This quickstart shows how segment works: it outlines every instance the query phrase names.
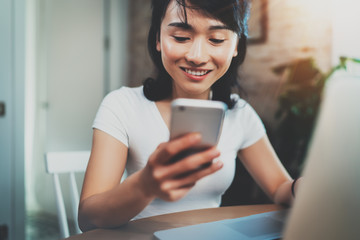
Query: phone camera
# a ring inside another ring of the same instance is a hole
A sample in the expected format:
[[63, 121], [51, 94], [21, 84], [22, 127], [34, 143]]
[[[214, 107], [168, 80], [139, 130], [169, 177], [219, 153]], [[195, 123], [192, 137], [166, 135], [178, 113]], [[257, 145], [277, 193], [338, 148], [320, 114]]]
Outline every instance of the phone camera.
[[180, 111], [184, 111], [185, 110], [185, 106], [180, 106], [179, 109]]

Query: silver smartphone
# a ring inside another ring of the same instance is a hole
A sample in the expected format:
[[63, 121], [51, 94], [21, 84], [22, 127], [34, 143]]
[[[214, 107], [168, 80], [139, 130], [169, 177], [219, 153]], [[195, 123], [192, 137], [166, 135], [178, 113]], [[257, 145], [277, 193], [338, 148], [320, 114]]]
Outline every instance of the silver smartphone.
[[228, 106], [222, 102], [217, 101], [190, 99], [179, 98], [173, 101], [171, 105], [170, 139], [171, 140], [192, 132], [197, 132], [201, 134], [202, 138], [201, 143], [190, 150], [181, 154], [180, 156], [177, 156], [175, 160], [205, 149], [217, 145], [220, 137], [225, 114]]

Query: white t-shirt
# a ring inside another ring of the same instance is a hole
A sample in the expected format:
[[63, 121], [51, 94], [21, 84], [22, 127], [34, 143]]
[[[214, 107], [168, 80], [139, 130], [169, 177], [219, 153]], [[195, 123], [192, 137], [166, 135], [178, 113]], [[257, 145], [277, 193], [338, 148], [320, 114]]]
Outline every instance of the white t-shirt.
[[[169, 130], [162, 117], [155, 103], [147, 99], [143, 93], [143, 86], [135, 88], [122, 87], [108, 94], [104, 99], [98, 111], [92, 127], [107, 133], [120, 141], [128, 147], [128, 157], [126, 167], [128, 175], [132, 174], [145, 166], [149, 157], [160, 143], [165, 142], [169, 140]], [[237, 102], [234, 108], [226, 111], [221, 136], [217, 147], [221, 154], [219, 158], [224, 164], [222, 169], [217, 172], [198, 181], [185, 197], [175, 202], [168, 202], [157, 198], [133, 219], [174, 212], [205, 208], [219, 207], [221, 200], [221, 196], [225, 192], [232, 182], [235, 172], [235, 161], [238, 150], [245, 148], [256, 142], [265, 135], [265, 129], [260, 119], [252, 107], [237, 95], [233, 93], [232, 97], [236, 98]]]

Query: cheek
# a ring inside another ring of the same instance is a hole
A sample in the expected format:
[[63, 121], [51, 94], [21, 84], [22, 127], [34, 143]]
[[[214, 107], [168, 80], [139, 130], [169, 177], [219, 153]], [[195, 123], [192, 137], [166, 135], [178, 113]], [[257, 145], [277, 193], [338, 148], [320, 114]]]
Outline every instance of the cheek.
[[166, 64], [165, 61], [175, 61], [183, 56], [182, 49], [177, 46], [176, 48], [176, 44], [173, 44], [169, 41], [165, 41], [167, 40], [161, 42], [161, 53], [164, 64]]
[[238, 54], [234, 54], [236, 53], [236, 48], [237, 46], [236, 41], [234, 41], [230, 44], [221, 48], [214, 52], [214, 60], [218, 66], [222, 66], [222, 68], [224, 68], [228, 69], [229, 65], [230, 66], [232, 59]]
[[213, 55], [213, 61], [214, 61], [216, 65], [221, 66], [221, 68], [225, 68], [227, 69], [230, 65], [233, 58], [233, 54], [224, 54], [224, 51], [222, 51], [215, 55]]

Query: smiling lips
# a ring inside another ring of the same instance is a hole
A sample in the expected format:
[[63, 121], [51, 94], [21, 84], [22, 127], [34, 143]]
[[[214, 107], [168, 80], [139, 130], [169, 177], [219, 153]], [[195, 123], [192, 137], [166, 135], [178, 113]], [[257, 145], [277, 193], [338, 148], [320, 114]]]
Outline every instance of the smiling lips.
[[206, 78], [207, 74], [211, 72], [211, 70], [200, 70], [185, 68], [181, 67], [181, 69], [185, 72], [186, 76], [188, 76], [191, 80], [200, 81]]

